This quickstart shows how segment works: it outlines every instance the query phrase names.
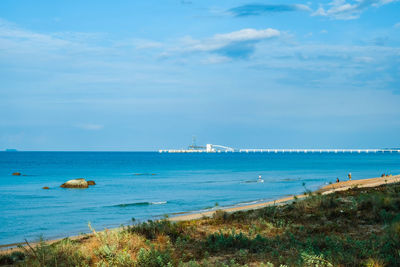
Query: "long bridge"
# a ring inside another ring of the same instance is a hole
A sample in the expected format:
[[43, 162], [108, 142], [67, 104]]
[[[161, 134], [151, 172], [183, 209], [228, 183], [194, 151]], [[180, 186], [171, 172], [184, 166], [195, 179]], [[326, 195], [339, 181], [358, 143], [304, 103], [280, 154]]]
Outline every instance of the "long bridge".
[[384, 153], [386, 152], [391, 153], [396, 152], [400, 153], [400, 149], [239, 149], [238, 152], [243, 153], [252, 153], [250, 152], [257, 153], [309, 153]]
[[205, 148], [193, 149], [173, 149], [159, 150], [160, 153], [220, 153], [224, 152], [251, 153], [396, 153], [400, 153], [400, 148], [384, 148], [362, 149], [355, 148], [353, 149], [341, 149], [337, 148], [331, 149], [270, 149], [256, 149], [252, 148], [236, 149], [226, 146], [210, 144], [207, 144]]

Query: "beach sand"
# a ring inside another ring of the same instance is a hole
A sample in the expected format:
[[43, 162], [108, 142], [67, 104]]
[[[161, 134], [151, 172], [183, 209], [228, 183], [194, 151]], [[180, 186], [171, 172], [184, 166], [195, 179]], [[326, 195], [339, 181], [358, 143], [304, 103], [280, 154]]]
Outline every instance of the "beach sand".
[[[400, 182], [400, 175], [396, 175], [394, 176], [390, 176], [375, 178], [356, 180], [346, 181], [327, 185], [316, 191], [316, 193], [327, 194], [332, 193], [336, 191], [341, 191], [346, 190], [353, 187], [375, 187], [380, 185], [385, 184]], [[241, 206], [240, 207], [224, 208], [211, 211], [204, 212], [191, 214], [182, 215], [169, 218], [172, 221], [181, 221], [201, 219], [203, 217], [211, 217], [217, 210], [221, 210], [227, 212], [246, 211], [244, 210], [257, 209], [262, 208], [267, 206], [281, 204], [294, 200], [295, 197], [299, 199], [306, 197], [303, 193], [302, 195], [292, 196], [285, 197], [277, 200], [249, 205]]]
[[[308, 195], [301, 194], [303, 195], [289, 196], [276, 200], [267, 202], [248, 205], [237, 207], [227, 208], [223, 208], [210, 211], [176, 216], [168, 218], [171, 221], [180, 221], [195, 220], [200, 219], [204, 217], [210, 217], [217, 211], [233, 212], [240, 211], [244, 211], [254, 209], [259, 209], [267, 206], [276, 205], [280, 205], [294, 200], [295, 198], [300, 199], [305, 197]], [[396, 183], [400, 182], [400, 175], [396, 175], [394, 176], [390, 176], [375, 178], [356, 180], [347, 181], [331, 184], [324, 186], [314, 193], [329, 194], [338, 191], [343, 191], [355, 187], [363, 188], [368, 187], [374, 187], [385, 184]], [[26, 245], [26, 243], [18, 243], [16, 244], [0, 245], [0, 254], [10, 253], [16, 250], [20, 250], [20, 248], [16, 248], [17, 245]], [[88, 234], [84, 236], [74, 236], [69, 238], [73, 240], [82, 240], [90, 237], [92, 234]], [[45, 241], [49, 244], [62, 240], [61, 238], [56, 240]], [[30, 243], [31, 246], [35, 246], [35, 243]]]

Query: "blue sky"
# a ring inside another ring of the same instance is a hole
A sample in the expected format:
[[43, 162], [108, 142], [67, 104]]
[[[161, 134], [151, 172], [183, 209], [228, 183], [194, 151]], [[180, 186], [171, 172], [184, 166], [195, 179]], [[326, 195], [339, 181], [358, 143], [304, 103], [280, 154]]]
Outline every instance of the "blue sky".
[[13, 148], [24, 150], [154, 150], [162, 148], [181, 148], [191, 143], [192, 136], [196, 135], [199, 144], [212, 143], [241, 148], [305, 148], [400, 147], [400, 1], [393, 0], [275, 1], [198, 0], [88, 1], [0, 0], [0, 149]]

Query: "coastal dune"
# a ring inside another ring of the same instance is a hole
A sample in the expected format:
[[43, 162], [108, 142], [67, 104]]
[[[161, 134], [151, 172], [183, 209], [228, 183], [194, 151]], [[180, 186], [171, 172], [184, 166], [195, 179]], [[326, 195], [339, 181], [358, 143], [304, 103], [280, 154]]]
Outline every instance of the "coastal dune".
[[[380, 185], [400, 182], [400, 175], [393, 176], [388, 176], [382, 177], [357, 180], [345, 181], [337, 183], [327, 185], [323, 187], [316, 191], [316, 193], [329, 194], [338, 191], [342, 191], [347, 190], [353, 187], [357, 187], [361, 188], [368, 187], [375, 187]], [[201, 219], [203, 217], [211, 217], [217, 210], [221, 210], [227, 212], [232, 212], [263, 208], [267, 206], [281, 204], [294, 200], [295, 198], [300, 199], [306, 197], [307, 195], [302, 194], [294, 196], [288, 196], [277, 200], [266, 202], [236, 207], [221, 209], [198, 213], [175, 216], [170, 218], [171, 221], [181, 221]]]

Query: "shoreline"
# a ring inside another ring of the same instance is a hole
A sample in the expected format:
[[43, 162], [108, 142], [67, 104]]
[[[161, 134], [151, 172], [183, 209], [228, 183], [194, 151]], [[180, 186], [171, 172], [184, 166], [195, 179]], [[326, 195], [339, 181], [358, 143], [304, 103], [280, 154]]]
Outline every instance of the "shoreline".
[[[169, 218], [169, 220], [177, 222], [178, 221], [183, 221], [200, 219], [203, 217], [210, 217], [217, 211], [233, 212], [264, 208], [264, 207], [277, 204], [283, 204], [290, 201], [294, 200], [294, 198], [300, 199], [306, 197], [307, 195], [302, 194], [300, 195], [296, 195], [284, 197], [276, 200], [265, 202], [235, 207], [216, 209], [211, 211], [201, 212], [190, 214], [174, 216]], [[356, 186], [361, 188], [366, 187], [375, 187], [384, 184], [388, 184], [393, 183], [400, 182], [400, 175], [395, 175], [391, 176], [381, 177], [362, 179], [358, 180], [345, 181], [337, 183], [326, 185], [315, 191], [313, 193], [329, 194], [338, 191], [343, 191], [351, 188]]]
[[[281, 198], [276, 200], [240, 206], [236, 207], [218, 208], [210, 211], [198, 212], [182, 215], [173, 216], [166, 219], [174, 222], [196, 220], [206, 217], [212, 217], [216, 211], [222, 211], [230, 213], [240, 211], [244, 211], [262, 208], [273, 205], [282, 205], [294, 200], [295, 198], [300, 199], [307, 197], [305, 194], [293, 195]], [[311, 193], [319, 193], [323, 195], [333, 193], [337, 191], [342, 191], [347, 190], [353, 187], [365, 188], [370, 187], [376, 187], [385, 184], [397, 183], [400, 182], [400, 175], [395, 175], [391, 176], [381, 177], [347, 181], [326, 185]], [[0, 245], [0, 255], [10, 253], [14, 251], [19, 250], [18, 245], [26, 246], [27, 242], [22, 242], [18, 243], [13, 243]], [[89, 238], [93, 235], [91, 232], [87, 234], [74, 236], [44, 241], [45, 243], [50, 244], [60, 241], [66, 238], [73, 240], [81, 240]], [[28, 243], [32, 246], [36, 246], [39, 242], [32, 242], [34, 243]], [[110, 230], [117, 230], [122, 228], [118, 227], [117, 228], [113, 228]]]

